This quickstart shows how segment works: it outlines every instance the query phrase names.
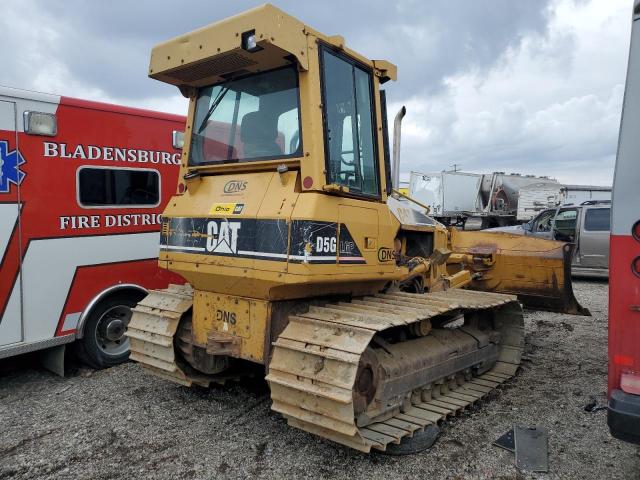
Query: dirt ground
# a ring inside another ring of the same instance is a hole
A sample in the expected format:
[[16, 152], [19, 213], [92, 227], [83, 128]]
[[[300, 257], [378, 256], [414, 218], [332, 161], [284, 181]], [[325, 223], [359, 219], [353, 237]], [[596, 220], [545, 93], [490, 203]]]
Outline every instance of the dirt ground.
[[[42, 370], [31, 356], [0, 362], [0, 478], [40, 479], [57, 478], [153, 478], [172, 479], [253, 478], [358, 478], [385, 479], [408, 478], [526, 478], [625, 479], [640, 478], [640, 449], [611, 438], [606, 425], [606, 410], [587, 413], [584, 406], [595, 401], [600, 406], [606, 403], [607, 284], [595, 281], [576, 281], [576, 296], [594, 315], [589, 318], [537, 312], [526, 312], [526, 357], [519, 375], [479, 408], [449, 423], [430, 451], [407, 457], [361, 454], [288, 427], [281, 416], [272, 412], [265, 382], [256, 380], [208, 390], [180, 388], [144, 374], [138, 366], [131, 363], [100, 372], [72, 366], [64, 379]], [[544, 425], [549, 431], [549, 474], [533, 474], [516, 470], [513, 455], [490, 444], [513, 425]]]

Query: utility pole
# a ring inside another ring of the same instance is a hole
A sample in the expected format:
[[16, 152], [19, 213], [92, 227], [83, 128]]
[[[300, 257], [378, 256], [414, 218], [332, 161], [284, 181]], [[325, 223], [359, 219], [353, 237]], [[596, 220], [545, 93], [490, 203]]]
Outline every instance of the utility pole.
[[458, 171], [458, 167], [460, 167], [463, 165], [455, 163], [449, 166], [453, 167], [453, 172], [457, 172]]

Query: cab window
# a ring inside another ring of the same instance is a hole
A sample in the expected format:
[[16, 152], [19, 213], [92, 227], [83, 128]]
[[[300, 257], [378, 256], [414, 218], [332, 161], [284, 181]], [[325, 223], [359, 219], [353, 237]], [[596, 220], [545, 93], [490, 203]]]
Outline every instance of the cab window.
[[228, 80], [213, 86], [200, 88], [196, 104], [189, 165], [196, 166], [219, 163], [238, 162], [292, 158], [300, 155], [301, 149], [298, 76], [295, 67], [287, 67]]
[[321, 51], [324, 124], [325, 122], [325, 149], [327, 168], [327, 182], [348, 187], [350, 192], [371, 196], [380, 196], [375, 138], [374, 133], [374, 113], [372, 73], [353, 60], [322, 46]]

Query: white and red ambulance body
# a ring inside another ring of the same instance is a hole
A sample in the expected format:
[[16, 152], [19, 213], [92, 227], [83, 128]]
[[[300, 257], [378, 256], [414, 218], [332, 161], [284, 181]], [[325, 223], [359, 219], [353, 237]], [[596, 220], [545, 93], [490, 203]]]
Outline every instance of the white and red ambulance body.
[[613, 189], [610, 249], [609, 288], [609, 369], [608, 386], [609, 398], [608, 423], [613, 436], [634, 443], [640, 443], [640, 0], [635, 0], [634, 6], [630, 53]]
[[149, 288], [164, 288], [170, 283], [183, 283], [180, 277], [157, 267], [160, 217], [166, 203], [175, 192], [181, 152], [178, 140], [185, 125], [185, 117], [0, 87], [0, 358], [30, 351], [59, 346], [80, 339], [82, 357], [95, 366], [109, 366], [128, 357], [128, 345], [121, 337], [128, 320], [128, 307], [136, 303]]

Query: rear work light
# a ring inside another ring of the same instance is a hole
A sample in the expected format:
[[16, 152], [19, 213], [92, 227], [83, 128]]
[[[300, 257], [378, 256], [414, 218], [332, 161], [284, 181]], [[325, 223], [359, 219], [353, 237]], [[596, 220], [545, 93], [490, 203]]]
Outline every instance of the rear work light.
[[628, 372], [621, 374], [620, 387], [624, 392], [637, 395], [640, 395], [640, 375], [635, 373]]
[[257, 41], [256, 37], [255, 30], [250, 30], [252, 31], [247, 31], [242, 33], [241, 38], [241, 47], [245, 50], [250, 53], [254, 53], [263, 50], [262, 46], [257, 45]]
[[29, 111], [25, 111], [23, 115], [25, 133], [34, 135], [53, 136], [57, 135], [57, 119], [55, 114]]

